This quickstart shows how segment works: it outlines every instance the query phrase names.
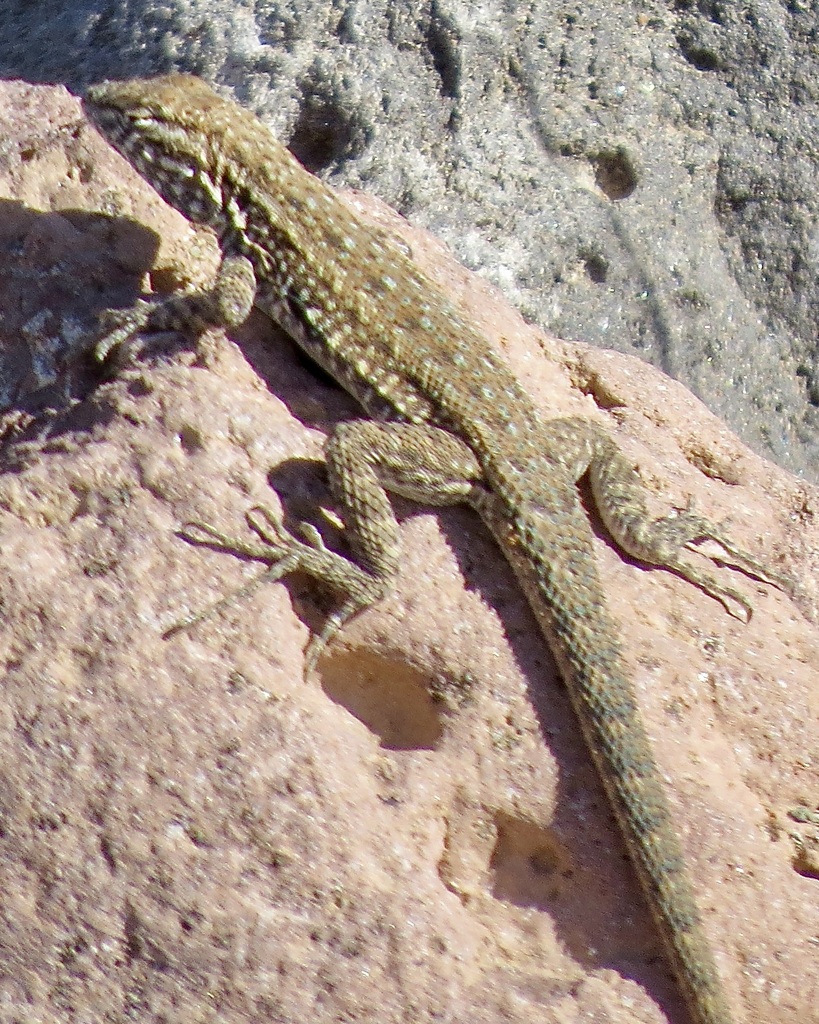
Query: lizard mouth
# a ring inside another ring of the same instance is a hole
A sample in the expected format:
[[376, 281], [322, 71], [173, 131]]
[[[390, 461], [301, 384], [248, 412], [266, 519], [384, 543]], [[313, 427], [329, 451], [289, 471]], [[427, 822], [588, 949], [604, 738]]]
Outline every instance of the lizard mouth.
[[159, 148], [152, 137], [157, 131], [157, 120], [148, 109], [123, 109], [109, 96], [109, 83], [101, 83], [88, 88], [82, 100], [83, 109], [90, 120], [109, 143], [130, 160], [151, 164], [155, 162]]
[[133, 119], [115, 107], [105, 102], [100, 95], [102, 86], [91, 86], [82, 101], [83, 108], [86, 115], [108, 142], [124, 155], [128, 148], [128, 140], [134, 134]]
[[163, 148], [150, 138], [150, 131], [156, 121], [146, 112], [127, 113], [108, 103], [98, 100], [94, 94], [99, 87], [91, 87], [83, 100], [83, 108], [89, 118], [105, 139], [113, 147], [142, 173], [159, 162]]

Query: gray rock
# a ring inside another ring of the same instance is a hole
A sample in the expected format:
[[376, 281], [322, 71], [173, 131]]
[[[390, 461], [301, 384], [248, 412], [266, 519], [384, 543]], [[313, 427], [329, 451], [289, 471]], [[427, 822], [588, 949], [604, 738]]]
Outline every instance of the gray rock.
[[817, 16], [810, 2], [631, 4], [529, 5], [516, 10], [500, 4], [378, 4], [256, 3], [253, 12], [234, 2], [135, 2], [114, 4], [6, 3], [0, 11], [0, 75], [66, 84], [77, 91], [94, 80], [180, 70], [208, 77], [267, 118], [308, 166], [332, 181], [369, 190], [448, 242], [464, 263], [498, 284], [527, 317], [561, 336], [636, 353], [683, 381], [751, 445], [793, 471], [817, 477], [819, 383], [816, 374], [817, 151]]

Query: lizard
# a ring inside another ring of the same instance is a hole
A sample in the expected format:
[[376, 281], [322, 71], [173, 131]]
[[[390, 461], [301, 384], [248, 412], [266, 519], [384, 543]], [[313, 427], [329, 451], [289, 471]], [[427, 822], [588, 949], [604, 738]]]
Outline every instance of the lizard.
[[400, 558], [400, 530], [388, 495], [398, 494], [432, 506], [465, 504], [477, 513], [508, 560], [530, 604], [562, 677], [694, 1024], [733, 1024], [733, 1015], [702, 923], [689, 873], [623, 655], [620, 626], [610, 614], [594, 555], [592, 530], [576, 485], [586, 476], [598, 514], [620, 550], [642, 563], [669, 569], [721, 602], [729, 613], [748, 621], [753, 610], [746, 598], [688, 557], [704, 539], [714, 541], [742, 570], [785, 589], [788, 580], [733, 544], [724, 529], [686, 508], [656, 519], [649, 515], [637, 471], [602, 424], [585, 417], [545, 420], [504, 362], [401, 245], [360, 217], [328, 186], [305, 169], [260, 119], [195, 77], [178, 74], [93, 85], [85, 92], [84, 109], [97, 128], [172, 208], [216, 233], [223, 260], [211, 286], [138, 302], [132, 309], [106, 311], [90, 348], [101, 365], [134, 359], [152, 334], [236, 327], [255, 306], [277, 323], [362, 406], [367, 417], [339, 423], [324, 445], [327, 473], [343, 522], [349, 557], [328, 549], [315, 527], [303, 523], [300, 537], [286, 529], [279, 516], [258, 507], [246, 515], [260, 542], [231, 539], [208, 524], [188, 524], [187, 539], [214, 543], [269, 563], [263, 578], [277, 580], [298, 569], [339, 594], [339, 602], [309, 643], [304, 660], [309, 671], [344, 623], [385, 596], [393, 586]]

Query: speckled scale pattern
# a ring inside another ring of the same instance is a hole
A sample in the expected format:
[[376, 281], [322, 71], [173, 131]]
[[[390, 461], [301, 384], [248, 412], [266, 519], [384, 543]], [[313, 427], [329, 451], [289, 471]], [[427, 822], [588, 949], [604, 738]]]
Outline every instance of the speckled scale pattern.
[[[456, 313], [446, 297], [412, 262], [404, 247], [362, 220], [325, 185], [302, 168], [260, 120], [188, 75], [103, 84], [89, 89], [85, 109], [109, 140], [171, 205], [192, 220], [216, 230], [225, 260], [213, 293], [172, 299], [153, 310], [146, 304], [122, 317], [96, 348], [103, 358], [133, 335], [169, 322], [191, 326], [182, 306], [207, 320], [207, 311], [221, 308], [216, 294], [230, 294], [235, 315], [209, 314], [212, 322], [235, 323], [253, 304], [279, 322], [308, 353], [361, 402], [371, 419], [341, 425], [326, 447], [328, 470], [345, 522], [355, 562], [326, 551], [316, 537], [290, 537], [273, 517], [259, 530], [280, 576], [295, 566], [325, 581], [343, 594], [341, 606], [311, 643], [307, 664], [313, 664], [336, 630], [390, 589], [400, 556], [398, 527], [388, 497], [388, 490], [434, 504], [469, 503], [481, 516], [516, 572], [563, 676], [590, 749], [626, 840], [694, 1024], [729, 1024], [733, 1020], [700, 921], [680, 846], [620, 650], [620, 626], [611, 618], [594, 558], [592, 534], [578, 497], [576, 482], [586, 471], [607, 526], [620, 547], [646, 561], [669, 567], [727, 604], [750, 609], [738, 593], [683, 559], [682, 550], [700, 537], [711, 537], [758, 569], [752, 557], [732, 546], [719, 529], [690, 514], [653, 520], [647, 515], [638, 478], [600, 425], [573, 418], [543, 423], [526, 393], [484, 339]], [[223, 536], [203, 523], [200, 529], [215, 539]]]

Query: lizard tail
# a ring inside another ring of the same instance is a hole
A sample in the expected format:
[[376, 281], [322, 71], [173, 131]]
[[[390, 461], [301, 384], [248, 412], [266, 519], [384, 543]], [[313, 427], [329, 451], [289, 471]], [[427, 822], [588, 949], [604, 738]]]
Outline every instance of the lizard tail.
[[567, 510], [565, 494], [555, 516], [546, 508], [530, 509], [514, 518], [479, 510], [512, 564], [557, 661], [587, 743], [620, 826], [694, 1024], [731, 1024], [732, 1018], [701, 921], [688, 872], [646, 731], [642, 722], [617, 639], [619, 629], [607, 610], [595, 563], [588, 523], [579, 521], [576, 529], [566, 527], [575, 514], [584, 519], [580, 506]]

